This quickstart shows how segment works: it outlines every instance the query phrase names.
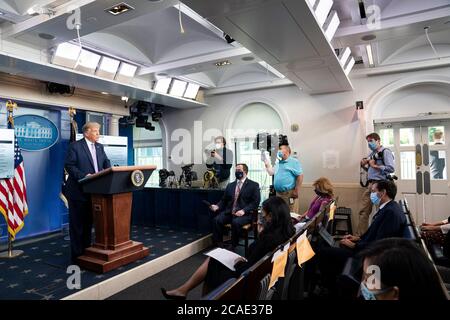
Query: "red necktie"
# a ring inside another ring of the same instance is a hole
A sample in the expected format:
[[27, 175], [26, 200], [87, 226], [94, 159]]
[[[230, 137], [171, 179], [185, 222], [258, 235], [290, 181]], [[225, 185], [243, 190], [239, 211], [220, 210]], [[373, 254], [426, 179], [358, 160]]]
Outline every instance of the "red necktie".
[[237, 184], [235, 191], [235, 193], [233, 205], [232, 213], [235, 213], [237, 208], [237, 199], [238, 201], [239, 194], [241, 190], [242, 182], [240, 181], [238, 181]]

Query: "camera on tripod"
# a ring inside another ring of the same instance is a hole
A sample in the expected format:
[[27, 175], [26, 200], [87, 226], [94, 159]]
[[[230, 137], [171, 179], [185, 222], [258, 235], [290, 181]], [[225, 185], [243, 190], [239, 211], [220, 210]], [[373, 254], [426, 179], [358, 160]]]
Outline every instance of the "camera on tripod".
[[182, 167], [182, 173], [179, 179], [179, 185], [182, 186], [186, 187], [190, 187], [192, 186], [192, 182], [197, 180], [198, 179], [197, 174], [195, 171], [192, 171], [194, 164], [190, 164]]
[[159, 172], [159, 186], [162, 187], [174, 187], [174, 185], [176, 185], [175, 175], [174, 171], [169, 171], [166, 169], [161, 169]]

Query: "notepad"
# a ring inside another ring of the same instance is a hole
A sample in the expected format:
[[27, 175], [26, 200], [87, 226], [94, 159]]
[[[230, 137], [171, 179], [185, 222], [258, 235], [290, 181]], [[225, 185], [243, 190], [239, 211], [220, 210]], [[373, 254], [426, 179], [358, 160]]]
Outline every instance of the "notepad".
[[238, 258], [244, 259], [244, 261], [248, 261], [245, 258], [231, 251], [224, 249], [220, 248], [216, 248], [216, 249], [210, 251], [204, 254], [218, 261], [228, 268], [233, 271], [236, 271], [234, 265], [235, 267], [235, 263]]

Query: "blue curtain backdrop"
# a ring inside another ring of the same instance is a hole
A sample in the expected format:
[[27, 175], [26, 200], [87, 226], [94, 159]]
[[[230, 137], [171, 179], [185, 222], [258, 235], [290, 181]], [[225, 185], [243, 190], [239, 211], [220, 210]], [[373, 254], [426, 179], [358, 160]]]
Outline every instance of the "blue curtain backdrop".
[[[21, 151], [24, 159], [29, 212], [25, 220], [25, 227], [17, 234], [17, 239], [21, 239], [62, 230], [63, 224], [67, 223], [67, 210], [59, 197], [63, 172], [64, 159], [66, 152], [70, 136], [70, 123], [67, 111], [46, 106], [23, 103], [17, 101], [19, 109], [14, 112], [14, 116], [25, 115], [38, 115], [47, 118], [55, 124], [59, 132], [59, 137], [57, 143], [48, 149], [33, 152], [25, 151]], [[0, 127], [6, 127], [6, 115], [5, 100], [0, 100]], [[6, 240], [7, 236], [6, 222], [0, 216], [0, 234], [1, 240]]]

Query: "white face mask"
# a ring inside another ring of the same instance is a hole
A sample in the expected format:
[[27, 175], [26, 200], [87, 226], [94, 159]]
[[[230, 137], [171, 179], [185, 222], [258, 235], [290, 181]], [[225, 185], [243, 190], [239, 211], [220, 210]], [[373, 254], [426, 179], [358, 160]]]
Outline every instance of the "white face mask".
[[216, 150], [219, 149], [223, 148], [222, 147], [222, 146], [220, 143], [216, 143], [215, 146]]

